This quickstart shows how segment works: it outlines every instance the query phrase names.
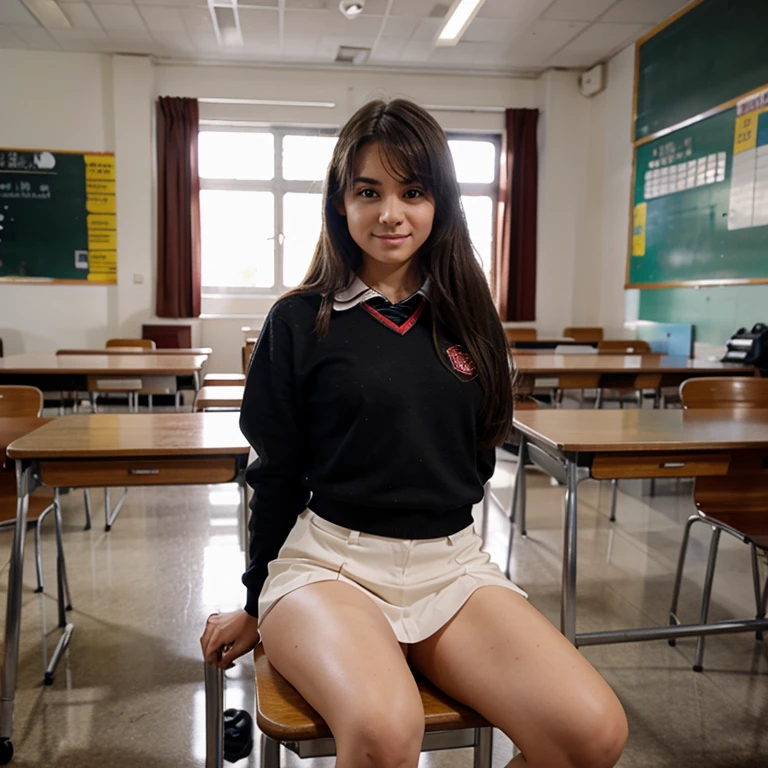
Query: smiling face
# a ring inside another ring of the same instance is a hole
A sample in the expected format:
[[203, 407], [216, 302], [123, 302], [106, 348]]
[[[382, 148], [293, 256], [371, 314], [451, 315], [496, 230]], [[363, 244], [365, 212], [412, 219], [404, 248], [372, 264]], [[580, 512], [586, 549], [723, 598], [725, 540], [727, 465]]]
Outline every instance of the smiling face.
[[361, 250], [364, 267], [388, 267], [396, 270], [408, 264], [431, 234], [434, 217], [434, 200], [417, 180], [404, 181], [393, 176], [382, 161], [378, 143], [372, 143], [363, 147], [357, 154], [352, 186], [345, 190], [341, 213], [346, 216], [349, 233]]

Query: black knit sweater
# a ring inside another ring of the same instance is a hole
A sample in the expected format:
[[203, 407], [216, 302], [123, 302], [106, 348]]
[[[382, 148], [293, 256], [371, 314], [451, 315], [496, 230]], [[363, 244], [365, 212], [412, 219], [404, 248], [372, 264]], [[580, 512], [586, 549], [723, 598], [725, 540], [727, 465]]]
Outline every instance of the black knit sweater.
[[248, 590], [246, 611], [258, 616], [258, 598], [271, 560], [275, 559], [298, 516], [307, 506], [319, 516], [350, 529], [394, 538], [423, 539], [451, 535], [472, 523], [471, 506], [482, 499], [484, 485], [494, 471], [494, 450], [477, 450], [477, 414], [482, 398], [481, 388], [471, 373], [471, 363], [458, 347], [438, 335], [439, 356], [435, 349], [428, 299], [407, 333], [396, 332], [364, 304], [332, 314], [328, 336], [319, 341], [312, 330], [320, 303], [319, 295], [294, 295], [276, 303], [265, 322], [248, 371], [240, 420], [241, 430], [260, 457], [247, 470], [247, 481], [253, 488], [250, 527], [250, 565], [242, 579]]

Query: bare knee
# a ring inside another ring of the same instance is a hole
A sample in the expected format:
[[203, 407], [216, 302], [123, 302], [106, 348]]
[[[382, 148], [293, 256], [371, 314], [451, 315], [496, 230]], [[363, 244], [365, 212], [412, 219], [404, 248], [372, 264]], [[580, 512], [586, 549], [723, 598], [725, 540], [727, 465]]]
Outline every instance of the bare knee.
[[611, 696], [597, 707], [591, 708], [589, 716], [584, 719], [578, 737], [565, 747], [569, 768], [613, 768], [620, 758], [628, 736], [628, 725], [623, 708], [615, 696]]
[[395, 711], [394, 706], [390, 711], [361, 711], [359, 715], [347, 720], [339, 733], [334, 733], [337, 750], [337, 766], [354, 766], [354, 768], [417, 768], [424, 732], [424, 712]]

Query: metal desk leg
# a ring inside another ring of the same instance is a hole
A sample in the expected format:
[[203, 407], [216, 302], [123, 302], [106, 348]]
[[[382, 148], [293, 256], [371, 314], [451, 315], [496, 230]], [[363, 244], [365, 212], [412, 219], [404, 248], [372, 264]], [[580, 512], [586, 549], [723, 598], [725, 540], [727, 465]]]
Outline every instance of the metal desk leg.
[[33, 485], [32, 470], [30, 462], [16, 461], [16, 473], [18, 493], [16, 520], [10, 561], [5, 632], [0, 695], [0, 764], [6, 764], [11, 760], [13, 753], [11, 740], [14, 715], [14, 703], [18, 664], [21, 614], [24, 544], [28, 509], [28, 497]]
[[577, 504], [578, 468], [575, 460], [566, 458], [565, 467], [567, 486], [565, 502], [565, 516], [561, 606], [561, 631], [570, 642], [575, 644], [576, 634], [576, 576], [577, 554]]

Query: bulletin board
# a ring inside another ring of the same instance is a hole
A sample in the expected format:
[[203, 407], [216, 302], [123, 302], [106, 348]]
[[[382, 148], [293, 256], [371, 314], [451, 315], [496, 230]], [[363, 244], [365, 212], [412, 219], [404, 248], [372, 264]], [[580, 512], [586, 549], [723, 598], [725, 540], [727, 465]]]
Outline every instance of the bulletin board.
[[639, 41], [636, 47], [636, 75], [633, 176], [626, 278], [626, 288], [656, 288], [761, 283], [768, 282], [768, 64], [761, 33], [768, 23], [768, 3], [761, 0], [696, 0]]
[[117, 271], [117, 232], [115, 162], [113, 153], [88, 153], [33, 149], [0, 148], [0, 282], [87, 284], [115, 284]]

